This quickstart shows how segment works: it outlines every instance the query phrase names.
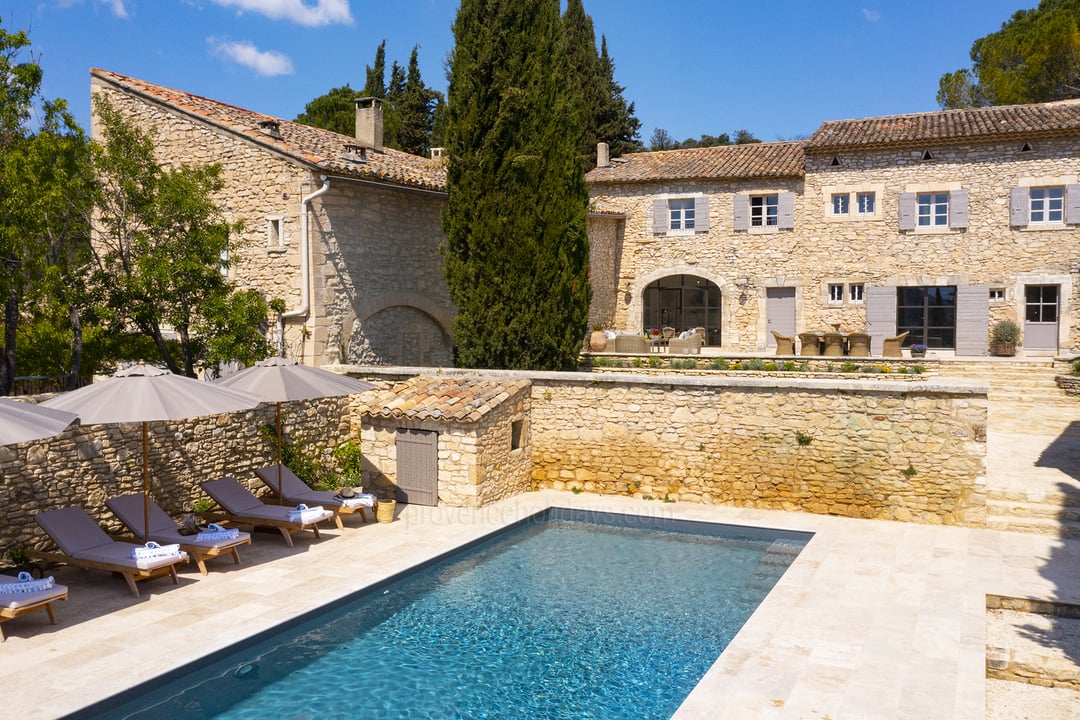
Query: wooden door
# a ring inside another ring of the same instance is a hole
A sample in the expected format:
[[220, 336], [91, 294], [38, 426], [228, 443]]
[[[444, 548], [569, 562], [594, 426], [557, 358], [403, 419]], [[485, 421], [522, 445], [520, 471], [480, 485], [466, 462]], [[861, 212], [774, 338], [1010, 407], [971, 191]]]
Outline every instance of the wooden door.
[[438, 505], [438, 432], [410, 429], [399, 429], [396, 438], [398, 502], [432, 506]]

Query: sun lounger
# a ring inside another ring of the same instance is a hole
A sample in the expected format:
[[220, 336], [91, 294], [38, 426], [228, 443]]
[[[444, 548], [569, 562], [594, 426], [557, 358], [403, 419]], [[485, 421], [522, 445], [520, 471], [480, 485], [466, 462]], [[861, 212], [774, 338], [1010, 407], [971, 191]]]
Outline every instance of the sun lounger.
[[[2, 623], [28, 613], [43, 609], [47, 612], [51, 625], [56, 623], [51, 603], [61, 600], [67, 601], [68, 596], [67, 586], [54, 584], [50, 587], [32, 590], [28, 589], [18, 592], [10, 592], [12, 584], [21, 583], [19, 578], [4, 575], [0, 575], [0, 643], [6, 639], [3, 632]], [[29, 581], [35, 587], [47, 585], [41, 581], [33, 581], [28, 576], [23, 579]]]
[[278, 529], [288, 546], [293, 547], [291, 533], [308, 529], [312, 530], [316, 538], [320, 537], [317, 523], [334, 517], [333, 511], [324, 510], [313, 517], [306, 517], [299, 520], [290, 519], [290, 514], [294, 509], [287, 506], [265, 504], [233, 478], [226, 477], [201, 483], [201, 487], [225, 512], [231, 521], [243, 525], [273, 527]]
[[[205, 560], [224, 554], [231, 554], [235, 564], [240, 565], [240, 560], [237, 548], [242, 545], [251, 543], [251, 534], [234, 529], [230, 532], [220, 533], [215, 537], [210, 533], [188, 535], [180, 534], [181, 527], [153, 501], [149, 500], [149, 537], [145, 537], [144, 494], [137, 493], [107, 499], [106, 505], [136, 537], [143, 541], [151, 540], [163, 545], [177, 544], [194, 559], [202, 574], [207, 575]], [[233, 533], [236, 537], [222, 537]]]
[[32, 558], [61, 563], [83, 568], [104, 570], [121, 574], [127, 582], [133, 596], [139, 597], [136, 581], [170, 575], [174, 584], [179, 584], [175, 565], [188, 562], [188, 555], [181, 550], [168, 556], [137, 559], [133, 558], [133, 551], [145, 547], [137, 544], [113, 540], [104, 532], [87, 512], [82, 507], [70, 507], [38, 513], [35, 518], [37, 522], [59, 548], [60, 553], [27, 550]]
[[[281, 486], [284, 501], [289, 504], [306, 504], [310, 506], [322, 506], [334, 511], [334, 520], [338, 528], [343, 528], [340, 515], [357, 513], [367, 523], [366, 509], [371, 512], [374, 520], [374, 496], [365, 494], [352, 498], [343, 498], [330, 491], [313, 490], [287, 467], [281, 465]], [[255, 473], [265, 485], [277, 493], [278, 489], [278, 464], [256, 469]]]

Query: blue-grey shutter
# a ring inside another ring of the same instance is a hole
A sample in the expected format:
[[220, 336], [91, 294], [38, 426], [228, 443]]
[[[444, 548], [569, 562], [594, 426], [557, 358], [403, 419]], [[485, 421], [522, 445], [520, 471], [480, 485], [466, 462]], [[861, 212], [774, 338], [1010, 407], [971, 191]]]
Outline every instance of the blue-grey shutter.
[[1029, 223], [1029, 189], [1026, 187], [1012, 187], [1010, 190], [1010, 226], [1015, 227], [1026, 227]]
[[706, 196], [698, 196], [694, 198], [695, 222], [695, 232], [707, 232], [709, 229], [709, 198]]
[[989, 286], [983, 285], [957, 286], [957, 295], [955, 351], [956, 356], [983, 356], [988, 352], [989, 300]]
[[778, 194], [778, 221], [777, 226], [780, 228], [787, 228], [789, 229], [794, 227], [794, 217], [795, 195], [793, 192], [782, 192]]
[[665, 233], [669, 230], [670, 224], [670, 218], [668, 204], [665, 199], [656, 199], [653, 203], [653, 233]]
[[969, 193], [967, 189], [952, 190], [949, 194], [949, 202], [948, 219], [950, 228], [968, 228], [968, 215]]
[[884, 339], [896, 335], [896, 310], [897, 290], [896, 286], [867, 286], [864, 290], [864, 299], [866, 315], [866, 331], [871, 337], [871, 354], [876, 355], [881, 355]]
[[1071, 224], [1080, 224], [1080, 185], [1073, 184], [1066, 187], [1066, 223]]
[[899, 230], [914, 230], [916, 226], [916, 193], [901, 193], [899, 196]]
[[734, 217], [733, 224], [734, 230], [747, 230], [749, 226], [749, 196], [742, 194], [737, 194], [733, 196]]

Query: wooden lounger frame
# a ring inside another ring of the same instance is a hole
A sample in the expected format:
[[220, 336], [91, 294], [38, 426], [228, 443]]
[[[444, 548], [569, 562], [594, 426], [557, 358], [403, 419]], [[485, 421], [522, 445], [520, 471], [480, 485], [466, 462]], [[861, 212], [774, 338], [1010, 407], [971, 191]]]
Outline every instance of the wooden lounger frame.
[[145, 580], [170, 575], [174, 584], [178, 585], [179, 581], [176, 569], [178, 562], [188, 563], [188, 559], [185, 555], [181, 560], [153, 569], [145, 569], [94, 560], [86, 560], [62, 553], [28, 549], [27, 554], [29, 558], [43, 561], [69, 565], [86, 569], [95, 569], [109, 571], [122, 575], [127, 583], [134, 598], [140, 596], [136, 583]]
[[44, 608], [46, 611], [51, 624], [56, 625], [55, 616], [52, 607], [52, 603], [62, 600], [67, 601], [69, 592], [65, 590], [62, 595], [42, 600], [32, 604], [17, 608], [10, 608], [6, 607], [0, 608], [0, 642], [7, 641], [3, 631], [2, 623]]

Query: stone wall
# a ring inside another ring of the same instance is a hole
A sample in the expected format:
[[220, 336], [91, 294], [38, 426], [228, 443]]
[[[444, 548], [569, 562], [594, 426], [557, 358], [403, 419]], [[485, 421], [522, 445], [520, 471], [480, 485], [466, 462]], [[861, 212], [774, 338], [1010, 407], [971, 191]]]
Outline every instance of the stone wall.
[[[1006, 317], [1023, 321], [1024, 284], [1061, 284], [1061, 348], [1080, 348], [1080, 315], [1072, 311], [1080, 301], [1080, 264], [1080, 228], [1073, 226], [1039, 229], [1009, 227], [1009, 189], [1022, 183], [1063, 185], [1077, 182], [1075, 139], [1033, 139], [1033, 152], [1020, 152], [1021, 142], [959, 144], [933, 147], [933, 161], [921, 161], [924, 147], [839, 153], [839, 166], [832, 166], [833, 154], [807, 156], [803, 180], [682, 181], [593, 184], [590, 191], [594, 203], [626, 212], [625, 236], [613, 267], [619, 270], [613, 284], [593, 287], [595, 297], [617, 297], [613, 323], [618, 329], [641, 330], [642, 292], [649, 283], [667, 275], [686, 274], [707, 278], [722, 291], [723, 350], [753, 352], [767, 347], [766, 294], [770, 287], [793, 287], [796, 291], [796, 321], [798, 329], [819, 330], [836, 323], [855, 330], [866, 327], [865, 305], [859, 302], [830, 303], [828, 284], [901, 285], [984, 284], [1005, 290], [1004, 300], [990, 304], [990, 323]], [[949, 231], [899, 231], [898, 198], [903, 191], [969, 189], [969, 228]], [[794, 229], [733, 229], [733, 196], [737, 193], [763, 194], [784, 191], [795, 192]], [[700, 192], [709, 197], [709, 231], [690, 234], [653, 234], [652, 228], [653, 200], [662, 195], [690, 195]], [[870, 218], [832, 216], [829, 202], [833, 192], [875, 191], [878, 211]]]

